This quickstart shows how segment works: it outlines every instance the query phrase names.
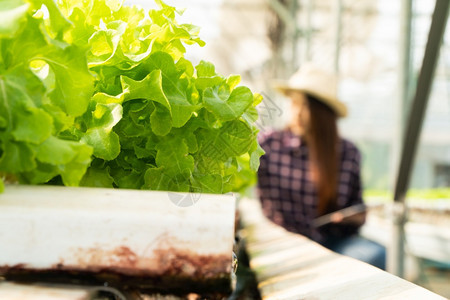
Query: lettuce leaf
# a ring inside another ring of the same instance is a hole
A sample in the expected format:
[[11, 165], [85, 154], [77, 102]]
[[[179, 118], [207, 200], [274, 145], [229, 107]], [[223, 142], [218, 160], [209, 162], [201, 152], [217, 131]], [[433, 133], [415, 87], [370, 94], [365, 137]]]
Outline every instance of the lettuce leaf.
[[[8, 20], [0, 30], [0, 126], [0, 172], [14, 175], [23, 183], [36, 184], [48, 182], [59, 175], [65, 185], [77, 186], [90, 163], [92, 154], [92, 148], [82, 143], [70, 131], [76, 131], [75, 117], [81, 116], [87, 111], [94, 88], [94, 75], [88, 70], [85, 50], [75, 45], [67, 44], [63, 39], [63, 33], [71, 26], [54, 2], [50, 0], [40, 1], [2, 1], [1, 14], [8, 12]], [[48, 18], [42, 17], [44, 7], [48, 13]]]

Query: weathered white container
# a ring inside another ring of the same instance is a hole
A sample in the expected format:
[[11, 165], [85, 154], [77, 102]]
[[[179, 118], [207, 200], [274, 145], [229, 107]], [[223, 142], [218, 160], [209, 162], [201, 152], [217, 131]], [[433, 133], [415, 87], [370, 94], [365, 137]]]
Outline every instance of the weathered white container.
[[194, 194], [131, 190], [10, 185], [0, 197], [0, 274], [15, 278], [38, 273], [40, 278], [81, 274], [88, 278], [147, 289], [181, 289], [188, 287], [194, 291], [208, 289], [212, 292], [230, 290], [230, 283], [234, 237], [235, 199], [233, 195]]

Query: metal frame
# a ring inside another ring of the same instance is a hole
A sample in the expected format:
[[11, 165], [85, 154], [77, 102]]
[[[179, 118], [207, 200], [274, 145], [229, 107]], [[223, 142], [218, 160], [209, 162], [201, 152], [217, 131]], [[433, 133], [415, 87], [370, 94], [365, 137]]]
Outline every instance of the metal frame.
[[416, 153], [425, 114], [434, 77], [436, 67], [449, 13], [450, 1], [446, 0], [437, 0], [432, 18], [428, 39], [422, 65], [415, 92], [403, 140], [399, 166], [394, 193], [394, 201], [398, 209], [394, 213], [394, 236], [396, 236], [397, 241], [394, 245], [393, 253], [396, 257], [395, 261], [394, 272], [399, 276], [403, 276], [404, 270], [404, 248], [403, 241], [405, 236], [404, 231], [404, 224], [406, 223], [405, 198], [409, 183], [414, 160]]
[[[411, 74], [412, 70], [411, 65], [412, 26], [413, 10], [413, 0], [402, 0], [401, 7], [399, 38], [400, 45], [399, 50], [398, 90], [396, 120], [392, 143], [391, 173], [392, 186], [396, 180], [394, 172], [400, 160], [401, 148], [407, 121], [407, 113], [408, 109], [411, 105]], [[400, 257], [404, 254], [404, 243], [403, 238], [405, 234], [403, 227], [406, 217], [403, 205], [396, 205], [392, 215], [394, 224], [393, 231], [391, 238], [391, 246], [388, 252], [387, 267], [388, 271], [399, 276], [403, 277], [403, 270], [404, 268], [403, 261]]]

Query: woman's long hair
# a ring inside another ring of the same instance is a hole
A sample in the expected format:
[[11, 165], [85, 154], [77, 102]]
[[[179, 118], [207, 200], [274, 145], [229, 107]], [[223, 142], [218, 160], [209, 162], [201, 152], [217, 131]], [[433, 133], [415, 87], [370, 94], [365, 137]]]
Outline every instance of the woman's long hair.
[[310, 120], [309, 129], [306, 133], [306, 137], [308, 145], [310, 156], [311, 176], [316, 185], [319, 199], [318, 204], [318, 214], [321, 215], [331, 212], [336, 209], [338, 177], [338, 147], [339, 139], [337, 127], [337, 115], [333, 110], [311, 95], [306, 95], [307, 100], [310, 113]]

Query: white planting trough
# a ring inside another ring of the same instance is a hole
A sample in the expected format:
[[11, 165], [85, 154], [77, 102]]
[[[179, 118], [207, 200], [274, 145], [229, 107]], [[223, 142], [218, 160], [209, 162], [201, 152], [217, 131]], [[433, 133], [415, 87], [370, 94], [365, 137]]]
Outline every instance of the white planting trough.
[[215, 292], [230, 290], [235, 210], [235, 199], [233, 195], [194, 194], [131, 190], [12, 185], [6, 187], [4, 193], [0, 195], [0, 275], [16, 280], [35, 274], [40, 279], [81, 275], [85, 278], [147, 289], [181, 289], [189, 287], [192, 291], [208, 289]]

